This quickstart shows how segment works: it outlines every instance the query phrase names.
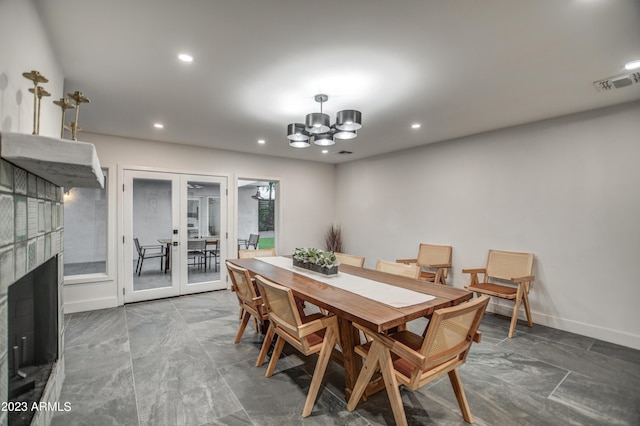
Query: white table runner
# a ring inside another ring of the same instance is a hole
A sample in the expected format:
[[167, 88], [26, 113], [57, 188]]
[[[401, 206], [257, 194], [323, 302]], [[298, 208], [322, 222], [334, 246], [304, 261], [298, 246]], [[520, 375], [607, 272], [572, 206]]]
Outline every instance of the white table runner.
[[427, 302], [436, 298], [434, 296], [375, 281], [365, 278], [340, 272], [336, 275], [327, 276], [294, 266], [291, 258], [279, 256], [273, 257], [256, 257], [256, 259], [280, 268], [286, 269], [324, 283], [397, 308], [400, 308]]

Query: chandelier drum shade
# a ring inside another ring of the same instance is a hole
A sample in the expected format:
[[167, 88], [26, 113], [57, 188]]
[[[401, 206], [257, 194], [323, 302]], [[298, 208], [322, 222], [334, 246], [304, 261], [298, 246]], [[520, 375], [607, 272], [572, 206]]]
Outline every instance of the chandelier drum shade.
[[357, 130], [362, 127], [361, 112], [356, 110], [345, 110], [339, 111], [336, 115], [336, 121], [334, 125], [330, 124], [330, 116], [322, 112], [322, 104], [328, 100], [328, 96], [324, 94], [319, 94], [314, 97], [315, 101], [320, 103], [320, 112], [308, 113], [305, 119], [305, 123], [292, 123], [287, 126], [287, 138], [291, 147], [298, 148], [304, 148], [309, 147], [312, 141], [315, 145], [324, 146], [329, 146], [335, 144], [335, 139], [341, 139], [345, 140], [357, 138]]

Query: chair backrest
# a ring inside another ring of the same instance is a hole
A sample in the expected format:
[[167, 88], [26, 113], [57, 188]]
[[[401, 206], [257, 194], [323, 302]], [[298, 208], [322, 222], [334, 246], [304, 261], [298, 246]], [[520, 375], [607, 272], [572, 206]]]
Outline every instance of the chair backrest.
[[494, 250], [489, 250], [486, 272], [486, 277], [489, 277], [508, 280], [512, 278], [524, 277], [532, 275], [534, 256], [532, 253], [524, 253], [504, 251]]
[[256, 249], [259, 241], [259, 234], [250, 234], [249, 238], [247, 242], [248, 245], [255, 245]]
[[452, 246], [428, 244], [423, 243], [420, 244], [417, 259], [417, 264], [423, 266], [442, 264], [450, 264], [451, 260]]
[[399, 263], [386, 261], [382, 260], [378, 260], [376, 264], [376, 270], [384, 272], [407, 277], [416, 279], [420, 276], [421, 268], [417, 264], [410, 265]]
[[246, 258], [265, 257], [276, 256], [276, 252], [275, 248], [271, 248], [267, 249], [245, 250], [239, 250], [238, 254], [239, 258]]
[[141, 256], [143, 255], [141, 246], [140, 245], [139, 240], [138, 238], [134, 238], [134, 241], [138, 255]]
[[340, 264], [344, 264], [359, 267], [364, 267], [365, 258], [361, 256], [352, 255], [338, 252], [333, 252], [337, 260]]
[[481, 296], [475, 300], [455, 306], [436, 310], [430, 320], [420, 352], [427, 359], [423, 371], [454, 359], [465, 360], [489, 301], [489, 296]]
[[300, 338], [298, 328], [302, 325], [302, 321], [292, 290], [286, 287], [280, 285], [261, 276], [257, 275], [256, 282], [265, 305], [270, 320], [275, 322], [279, 326], [283, 328], [290, 334], [296, 337]]
[[233, 288], [236, 292], [238, 297], [250, 305], [254, 304], [253, 299], [259, 297], [251, 280], [248, 270], [235, 265], [227, 261], [226, 264], [232, 283]]
[[204, 250], [206, 245], [206, 240], [204, 239], [189, 239], [187, 242], [187, 247], [188, 251], [193, 251]]

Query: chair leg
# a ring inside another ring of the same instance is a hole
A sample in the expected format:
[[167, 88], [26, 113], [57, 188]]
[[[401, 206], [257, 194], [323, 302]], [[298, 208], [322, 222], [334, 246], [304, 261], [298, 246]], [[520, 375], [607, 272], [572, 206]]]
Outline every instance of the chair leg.
[[272, 324], [270, 324], [264, 339], [263, 344], [256, 362], [256, 367], [260, 367], [264, 362], [268, 353], [268, 350], [272, 342], [275, 332], [274, 328]]
[[516, 298], [514, 301], [514, 308], [511, 321], [508, 338], [512, 338], [517, 324], [518, 317], [518, 313], [520, 306], [522, 298], [523, 291], [521, 286], [519, 286], [517, 291]]
[[243, 335], [251, 315], [248, 311], [245, 311], [238, 331], [233, 344], [238, 344], [241, 339]]
[[392, 408], [392, 410], [396, 424], [402, 426], [406, 426], [408, 425], [401, 397], [398, 383], [395, 375], [392, 358], [390, 352], [386, 347], [380, 345], [375, 356], [378, 358], [381, 371]]
[[473, 423], [472, 417], [466, 396], [457, 369], [453, 369], [448, 373], [450, 381], [452, 386], [457, 400], [464, 419], [468, 423]]
[[277, 363], [286, 341], [279, 335], [272, 353], [271, 358], [265, 376], [267, 378], [272, 376], [275, 370]]
[[140, 257], [139, 260], [140, 260], [140, 264], [138, 270], [138, 276], [140, 276], [141, 272], [144, 259], [144, 257]]
[[378, 364], [378, 358], [372, 354], [372, 350], [377, 350], [378, 343], [374, 341], [372, 344], [367, 357], [357, 379], [348, 402], [347, 409], [352, 412], [356, 407], [373, 375], [376, 372]]
[[529, 327], [532, 327], [533, 325], [530, 309], [530, 306], [528, 298], [528, 294], [525, 292], [523, 292], [523, 301], [525, 309], [525, 311]]
[[323, 344], [316, 365], [311, 383], [303, 410], [302, 417], [308, 417], [311, 413], [329, 361], [333, 350], [337, 342], [337, 331], [332, 327], [328, 327], [325, 335]]

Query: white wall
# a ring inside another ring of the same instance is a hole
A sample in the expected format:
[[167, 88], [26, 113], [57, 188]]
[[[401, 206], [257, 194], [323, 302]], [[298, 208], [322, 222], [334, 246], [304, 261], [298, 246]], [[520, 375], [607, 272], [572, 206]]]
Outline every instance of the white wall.
[[258, 213], [258, 201], [250, 197], [256, 195], [257, 187], [255, 186], [248, 185], [238, 188], [238, 239], [248, 239], [250, 234], [259, 234]]
[[1, 0], [0, 5], [0, 130], [6, 132], [33, 133], [34, 103], [33, 94], [28, 91], [34, 83], [21, 75], [36, 69], [50, 81], [40, 85], [52, 95], [41, 99], [40, 135], [59, 137], [61, 128], [61, 109], [52, 103], [63, 96], [63, 74], [51, 48], [37, 12], [32, 2], [23, 0]]
[[[485, 266], [488, 248], [533, 252], [536, 256], [534, 271], [536, 278], [530, 295], [535, 322], [640, 349], [640, 289], [637, 267], [640, 252], [640, 102], [487, 133], [337, 166], [336, 220], [342, 225], [346, 252], [367, 256], [367, 266], [372, 267], [376, 260], [415, 257], [419, 242], [453, 245], [453, 272], [449, 282], [458, 287], [464, 286], [469, 278], [460, 269]], [[496, 309], [509, 312], [513, 305], [503, 300]]]

